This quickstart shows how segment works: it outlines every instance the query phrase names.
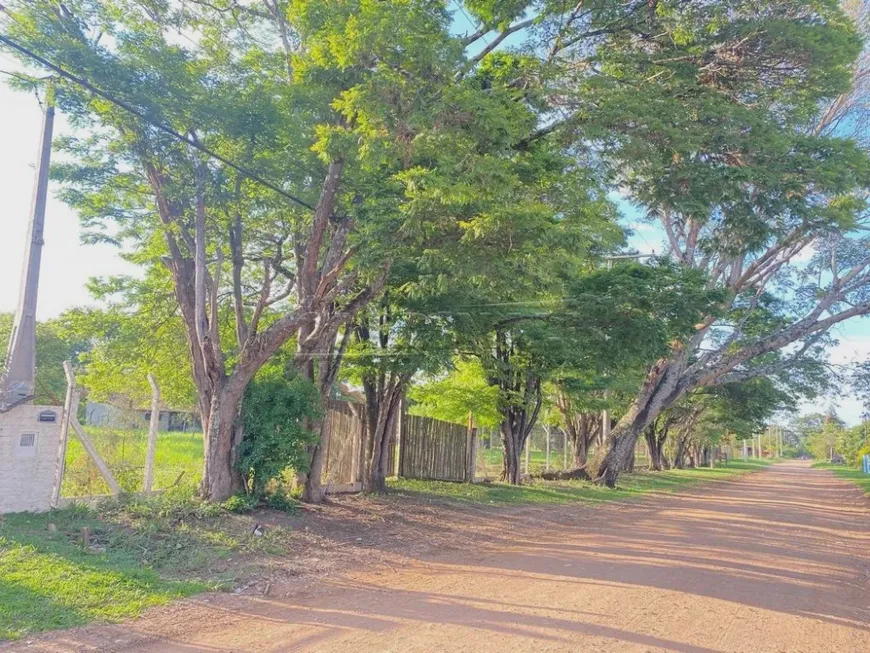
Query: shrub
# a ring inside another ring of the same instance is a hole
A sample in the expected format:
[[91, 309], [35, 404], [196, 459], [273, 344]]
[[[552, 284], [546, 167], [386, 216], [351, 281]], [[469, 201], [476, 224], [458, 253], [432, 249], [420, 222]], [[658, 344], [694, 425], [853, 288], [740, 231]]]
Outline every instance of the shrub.
[[255, 379], [247, 388], [242, 411], [245, 436], [240, 447], [239, 458], [239, 467], [251, 493], [257, 496], [263, 496], [269, 482], [280, 477], [283, 471], [291, 467], [298, 470], [306, 470], [308, 463], [308, 446], [317, 441], [318, 435], [305, 428], [305, 420], [317, 418], [319, 405], [317, 389], [312, 384], [298, 377], [288, 380], [280, 376]]
[[236, 513], [242, 513], [249, 512], [254, 509], [259, 501], [259, 497], [255, 495], [240, 493], [234, 495], [220, 505], [225, 511]]

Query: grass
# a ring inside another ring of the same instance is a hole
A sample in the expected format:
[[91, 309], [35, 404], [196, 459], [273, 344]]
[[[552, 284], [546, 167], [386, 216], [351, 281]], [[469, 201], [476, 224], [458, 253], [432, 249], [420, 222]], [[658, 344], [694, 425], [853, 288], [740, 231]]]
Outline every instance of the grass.
[[812, 465], [813, 468], [827, 469], [831, 471], [838, 477], [850, 481], [861, 488], [867, 495], [870, 495], [870, 475], [864, 474], [863, 470], [843, 465], [839, 465], [823, 462], [817, 462]]
[[[126, 497], [102, 504], [98, 511], [79, 505], [42, 514], [23, 513], [5, 516], [0, 525], [0, 640], [21, 638], [37, 632], [86, 624], [95, 621], [112, 622], [136, 616], [146, 609], [185, 596], [230, 585], [235, 574], [225, 562], [232, 556], [244, 559], [245, 554], [276, 553], [284, 549], [288, 530], [270, 527], [261, 538], [251, 534], [250, 519], [224, 511], [221, 507], [201, 504], [189, 492], [180, 490], [157, 497]], [[84, 548], [80, 531], [86, 527], [90, 533], [90, 546]]]
[[643, 471], [620, 476], [618, 487], [616, 491], [584, 481], [536, 481], [520, 486], [497, 483], [470, 484], [402, 479], [395, 479], [390, 482], [390, 488], [404, 493], [421, 494], [470, 503], [485, 504], [563, 504], [578, 501], [596, 503], [618, 500], [655, 492], [664, 493], [676, 491], [686, 486], [707, 481], [718, 481], [761, 469], [771, 464], [770, 461], [751, 460], [747, 462], [733, 461], [726, 467], [673, 470], [652, 473]]
[[[147, 430], [120, 430], [95, 427], [85, 427], [98, 451], [109, 466], [124, 492], [142, 491], [148, 434]], [[154, 489], [164, 489], [170, 487], [180, 478], [181, 484], [192, 487], [198, 483], [201, 476], [203, 449], [201, 433], [163, 432], [158, 434], [155, 456]], [[62, 495], [66, 497], [95, 496], [108, 494], [109, 490], [96, 467], [90, 460], [83, 446], [76, 436], [71, 436], [68, 443]]]

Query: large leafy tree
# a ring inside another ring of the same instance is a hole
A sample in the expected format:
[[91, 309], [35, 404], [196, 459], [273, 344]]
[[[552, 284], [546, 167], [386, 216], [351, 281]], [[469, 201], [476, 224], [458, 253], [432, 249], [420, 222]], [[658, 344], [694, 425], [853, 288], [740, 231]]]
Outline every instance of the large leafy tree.
[[[626, 3], [585, 2], [574, 5], [481, 2], [467, 3], [480, 25], [465, 41], [480, 50], [474, 59], [482, 65], [498, 56], [499, 45], [529, 35], [522, 43], [523, 67], [513, 72], [515, 83], [538, 89], [544, 107], [538, 131], [560, 141], [593, 144], [594, 161], [610, 171], [615, 189], [644, 209], [666, 234], [668, 252], [679, 264], [707, 274], [710, 286], [725, 291], [723, 303], [701, 321], [693, 337], [673, 342], [672, 352], [650, 367], [641, 388], [613, 432], [610, 451], [601, 468], [602, 480], [610, 485], [629, 460], [639, 434], [665, 409], [694, 388], [742, 381], [804, 364], [833, 325], [870, 311], [866, 295], [870, 261], [859, 227], [864, 202], [857, 200], [867, 183], [867, 159], [856, 143], [865, 143], [861, 118], [866, 111], [867, 57], [859, 57], [861, 40], [854, 23], [866, 25], [864, 3], [845, 2], [848, 15], [836, 0], [788, 0], [685, 3], [677, 0], [640, 0]], [[769, 321], [766, 332], [747, 328], [770, 292], [779, 298], [779, 319]], [[783, 350], [766, 368], [752, 361]]]
[[[834, 2], [699, 3], [679, 12], [671, 3], [658, 3], [635, 47], [616, 47], [600, 64], [612, 73], [590, 83], [605, 90], [601, 142], [605, 158], [620, 164], [613, 174], [623, 190], [659, 223], [667, 238], [669, 254], [683, 266], [706, 273], [710, 287], [721, 289], [725, 296], [718, 309], [704, 318], [691, 338], [675, 343], [671, 353], [652, 366], [637, 397], [614, 430], [610, 450], [601, 468], [602, 480], [613, 485], [641, 432], [665, 409], [694, 388], [736, 382], [803, 365], [834, 324], [869, 312], [870, 256], [858, 230], [864, 205], [858, 197], [868, 182], [867, 159], [853, 141], [839, 137], [826, 112], [818, 108], [847, 91], [860, 44], [854, 28]], [[639, 95], [630, 88], [652, 75], [669, 80]], [[643, 113], [640, 103], [656, 108], [654, 114]], [[756, 364], [760, 357], [770, 357], [768, 366]]]

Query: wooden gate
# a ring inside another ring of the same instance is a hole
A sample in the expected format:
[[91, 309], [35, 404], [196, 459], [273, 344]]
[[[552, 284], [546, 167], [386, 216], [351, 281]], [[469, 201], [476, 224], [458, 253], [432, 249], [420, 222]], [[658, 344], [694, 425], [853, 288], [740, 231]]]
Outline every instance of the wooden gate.
[[404, 414], [399, 437], [398, 475], [407, 478], [454, 481], [473, 481], [475, 457], [476, 453], [474, 443], [476, 439], [465, 426], [425, 417]]

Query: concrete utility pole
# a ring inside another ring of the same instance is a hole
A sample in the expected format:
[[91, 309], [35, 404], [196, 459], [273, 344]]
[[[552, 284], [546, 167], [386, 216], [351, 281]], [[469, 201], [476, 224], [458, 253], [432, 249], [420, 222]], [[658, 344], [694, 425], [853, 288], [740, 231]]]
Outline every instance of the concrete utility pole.
[[36, 356], [36, 341], [35, 337], [37, 296], [43, 240], [54, 117], [54, 92], [50, 82], [47, 87], [43, 128], [39, 150], [39, 159], [36, 170], [36, 182], [27, 236], [19, 299], [11, 334], [4, 368], [0, 381], [0, 409], [29, 401], [35, 392]]

